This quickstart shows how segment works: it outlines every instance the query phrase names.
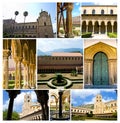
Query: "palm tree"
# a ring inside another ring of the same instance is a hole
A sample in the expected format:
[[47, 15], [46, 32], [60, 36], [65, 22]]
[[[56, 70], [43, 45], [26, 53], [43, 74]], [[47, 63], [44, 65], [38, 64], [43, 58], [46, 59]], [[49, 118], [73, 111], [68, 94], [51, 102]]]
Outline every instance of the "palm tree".
[[[25, 27], [25, 20], [28, 15], [28, 12], [26, 11], [23, 13], [24, 17], [24, 25]], [[23, 28], [23, 38], [24, 36], [24, 27]]]
[[16, 16], [20, 13], [17, 11], [15, 11], [15, 19], [16, 21]]
[[25, 19], [27, 15], [28, 17], [28, 12], [26, 11], [23, 13], [24, 17], [24, 22], [25, 24]]
[[20, 13], [17, 11], [15, 11], [14, 15], [15, 13], [15, 17], [13, 27], [13, 33], [12, 33], [14, 37], [14, 32], [15, 26], [16, 16]]

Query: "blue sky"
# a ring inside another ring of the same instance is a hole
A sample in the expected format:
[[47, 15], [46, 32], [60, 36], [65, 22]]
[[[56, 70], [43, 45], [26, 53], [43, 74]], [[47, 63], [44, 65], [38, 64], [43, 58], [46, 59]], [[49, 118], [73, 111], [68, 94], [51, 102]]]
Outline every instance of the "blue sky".
[[100, 1], [96, 0], [95, 2], [83, 2], [82, 1], [81, 6], [84, 5], [117, 5], [117, 4], [116, 0], [114, 0], [114, 2], [110, 0], [104, 0]]
[[[20, 113], [22, 112], [22, 107], [24, 99], [24, 95], [27, 93], [31, 94], [32, 100], [34, 102], [38, 101], [37, 100], [35, 92], [32, 90], [21, 90], [21, 93], [16, 97], [14, 101], [14, 105], [13, 110]], [[8, 94], [4, 89], [3, 91], [3, 110], [8, 109], [9, 99]]]
[[89, 89], [85, 90], [72, 90], [71, 95], [72, 93], [72, 100], [71, 104], [74, 106], [78, 106], [88, 104], [94, 104], [96, 95], [99, 94], [101, 94], [103, 99], [103, 102], [109, 102], [107, 101], [117, 100], [117, 96], [115, 90], [109, 90], [111, 89], [107, 90], [109, 89], [102, 90], [98, 89], [94, 90], [90, 90]]
[[[72, 16], [74, 17], [77, 16], [80, 16], [81, 12], [80, 9], [81, 11], [81, 7], [80, 2], [76, 2], [74, 3], [73, 4]], [[64, 15], [66, 19], [66, 11], [64, 11]]]
[[74, 7], [72, 13], [74, 18], [74, 16], [79, 16], [81, 12], [80, 9], [81, 11], [81, 6], [79, 2], [75, 2], [77, 3], [74, 3]]
[[63, 48], [61, 49], [72, 48], [79, 48], [83, 49], [83, 40], [81, 39], [67, 39], [57, 38], [59, 39], [55, 38], [53, 39], [37, 39], [37, 49], [41, 50], [43, 52], [51, 51], [55, 49], [60, 49]]
[[14, 19], [15, 17], [14, 13], [16, 12], [14, 11], [19, 11], [19, 15], [16, 18], [16, 22], [24, 22], [24, 18], [23, 13], [24, 11], [28, 11], [28, 16], [26, 18], [26, 22], [36, 22], [40, 12], [42, 11], [40, 10], [46, 11], [51, 15], [52, 23], [54, 30], [56, 30], [56, 3], [14, 3], [6, 4], [7, 3], [3, 4], [3, 19], [12, 19], [10, 18]]

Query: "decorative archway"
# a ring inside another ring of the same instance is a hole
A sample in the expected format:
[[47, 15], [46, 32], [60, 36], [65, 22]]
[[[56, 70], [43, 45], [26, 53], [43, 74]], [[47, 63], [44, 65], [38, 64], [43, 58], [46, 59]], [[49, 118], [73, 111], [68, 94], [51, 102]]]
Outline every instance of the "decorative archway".
[[[95, 75], [93, 75], [98, 73], [94, 73], [96, 72], [100, 72], [99, 71], [95, 71], [95, 72], [93, 71], [96, 69], [101, 69], [99, 68], [95, 68], [94, 69], [94, 64], [100, 64], [97, 66], [100, 67], [101, 62], [98, 60], [100, 60], [99, 58], [100, 56], [98, 55], [103, 55], [103, 60], [104, 58], [103, 62], [104, 69], [108, 70], [107, 71], [108, 80], [106, 79], [108, 81], [110, 81], [106, 84], [109, 85], [115, 85], [117, 81], [117, 52], [116, 48], [109, 45], [105, 43], [101, 42], [95, 44], [91, 46], [90, 46], [85, 49], [84, 66], [84, 76], [85, 84], [88, 85], [94, 85], [94, 80], [96, 80], [96, 76]], [[96, 60], [97, 58], [97, 63], [94, 63], [94, 60]], [[108, 61], [106, 62], [106, 64], [104, 60]], [[102, 85], [105, 85], [101, 83], [99, 83]], [[104, 72], [106, 71], [102, 72], [105, 74]], [[97, 54], [98, 56], [95, 55]], [[95, 78], [93, 77], [95, 76]], [[96, 66], [98, 65], [95, 65]]]
[[53, 96], [55, 100], [55, 107], [57, 112], [58, 108], [58, 95], [55, 93], [51, 93], [50, 97], [51, 95], [51, 99]]
[[101, 25], [101, 34], [105, 34], [106, 30], [105, 29], [105, 24], [102, 20]]
[[86, 21], [83, 21], [82, 24], [82, 31], [83, 33], [86, 32]]
[[94, 27], [94, 32], [95, 34], [99, 34], [99, 25], [98, 21], [96, 21]]
[[14, 59], [16, 65], [15, 68], [15, 87], [14, 88], [16, 89], [21, 88], [22, 85], [20, 84], [22, 83], [21, 78], [22, 80], [21, 75], [21, 69], [22, 55], [22, 48], [20, 40], [12, 40], [11, 44], [12, 42], [11, 47], [12, 45], [12, 53], [13, 55], [12, 56]]
[[24, 65], [24, 83], [23, 88], [28, 88], [29, 86], [29, 54], [28, 45], [26, 42], [23, 46], [23, 61], [22, 61]]
[[[35, 52], [36, 46], [36, 42], [35, 40], [31, 41], [33, 40], [24, 40], [14, 39], [10, 39], [8, 40], [3, 40], [3, 67], [4, 65], [3, 74], [3, 88], [6, 89], [11, 88], [20, 89], [22, 87], [23, 73], [23, 69], [27, 69], [25, 68], [25, 64], [27, 64], [27, 67], [31, 68], [31, 71], [28, 70], [29, 71], [25, 72], [29, 74], [31, 72], [31, 76], [29, 76], [28, 77], [32, 82], [34, 81], [35, 83], [35, 72], [36, 56], [35, 58], [36, 54], [36, 50]], [[13, 79], [15, 79], [15, 83], [14, 81], [11, 87], [9, 83], [9, 74], [10, 72], [8, 71], [14, 71], [14, 74]], [[30, 60], [30, 53], [31, 55], [31, 63]], [[10, 69], [12, 66], [12, 70]], [[30, 85], [29, 89], [31, 87]], [[23, 65], [24, 63], [24, 67]], [[29, 64], [30, 63], [32, 64]], [[30, 78], [31, 77], [31, 80]]]
[[92, 21], [89, 21], [88, 26], [88, 32], [93, 32], [93, 28]]
[[117, 33], [117, 22], [115, 20], [113, 28], [113, 32]]
[[112, 26], [110, 20], [107, 24], [107, 32], [112, 32]]
[[12, 40], [11, 45], [12, 52], [12, 56], [15, 58], [16, 57], [21, 57], [22, 56], [22, 52], [20, 40]]

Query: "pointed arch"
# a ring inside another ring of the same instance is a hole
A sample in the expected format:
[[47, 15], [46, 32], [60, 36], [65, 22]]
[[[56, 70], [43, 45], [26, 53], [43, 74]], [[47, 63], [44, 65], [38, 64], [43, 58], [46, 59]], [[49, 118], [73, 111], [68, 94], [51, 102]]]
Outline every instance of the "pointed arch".
[[21, 43], [20, 40], [12, 40], [11, 44], [12, 56], [15, 57], [21, 57], [22, 55]]

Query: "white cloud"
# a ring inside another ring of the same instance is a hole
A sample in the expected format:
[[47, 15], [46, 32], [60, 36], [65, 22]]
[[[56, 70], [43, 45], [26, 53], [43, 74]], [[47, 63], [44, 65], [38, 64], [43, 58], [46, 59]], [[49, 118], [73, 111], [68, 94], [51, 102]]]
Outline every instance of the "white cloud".
[[64, 48], [83, 48], [83, 44], [82, 39], [75, 39], [77, 40], [73, 39], [75, 40], [71, 39], [67, 39], [56, 38], [52, 39], [38, 39], [37, 42], [37, 49], [38, 49], [44, 52], [51, 51], [55, 49]]
[[57, 29], [56, 30], [56, 26], [57, 28], [56, 23], [54, 23], [52, 24], [53, 28], [53, 32], [55, 33]]
[[9, 100], [6, 100], [4, 104], [3, 105], [3, 110], [8, 109]]
[[74, 99], [72, 97], [71, 101], [73, 105], [75, 105], [79, 103]]
[[[23, 103], [24, 103], [24, 97], [26, 93], [29, 94], [31, 94], [32, 102], [36, 102], [37, 100], [37, 99], [36, 95], [34, 91], [29, 91], [25, 92], [22, 92], [19, 94], [17, 96], [14, 100], [14, 104], [13, 109], [14, 111], [18, 111], [21, 112]], [[8, 109], [9, 99], [8, 100], [7, 99], [3, 105], [3, 110]]]
[[24, 22], [24, 16], [23, 15], [24, 11], [28, 11], [28, 16], [26, 18], [26, 22], [35, 22], [38, 16], [39, 15], [35, 16], [37, 15], [31, 13], [29, 7], [28, 9], [28, 4], [22, 3], [13, 3], [9, 4], [3, 4], [3, 18], [6, 19], [12, 19], [10, 18], [14, 19], [15, 17], [15, 13], [14, 15], [15, 11], [18, 11], [19, 13], [17, 17], [16, 18], [16, 22]]
[[103, 97], [102, 101], [104, 102], [108, 102], [114, 100], [114, 98], [110, 97]]
[[96, 90], [76, 90], [72, 91], [72, 95], [75, 97], [79, 97], [83, 99], [84, 99], [89, 96], [92, 95], [94, 96], [100, 93], [100, 90], [98, 89]]
[[37, 97], [35, 91], [31, 91], [31, 97], [33, 102], [36, 102], [37, 101]]
[[113, 89], [105, 89], [101, 91], [108, 92], [115, 92], [115, 90]]
[[[26, 93], [28, 94], [32, 94], [31, 95], [32, 102], [36, 102], [37, 101], [37, 97], [35, 92], [33, 91], [26, 91], [26, 92], [22, 92], [19, 94], [17, 96], [14, 100], [13, 110], [19, 112], [23, 111], [22, 110], [22, 106], [24, 102], [24, 97]], [[9, 102], [9, 98], [8, 101], [7, 99], [3, 105], [3, 110], [8, 109]]]
[[80, 2], [76, 2], [76, 6], [80, 5]]
[[98, 89], [94, 90], [96, 89], [89, 89], [87, 90], [73, 90], [72, 92], [72, 96], [77, 97], [81, 97], [79, 98], [85, 99], [87, 97], [92, 95], [95, 96], [98, 94], [100, 94], [102, 92], [111, 92], [115, 93], [115, 90], [114, 89], [110, 90], [112, 89], [108, 89], [102, 90]]
[[89, 104], [94, 104], [95, 102], [95, 97], [93, 97], [93, 99], [92, 97], [90, 101], [87, 101], [83, 102], [84, 105]]

